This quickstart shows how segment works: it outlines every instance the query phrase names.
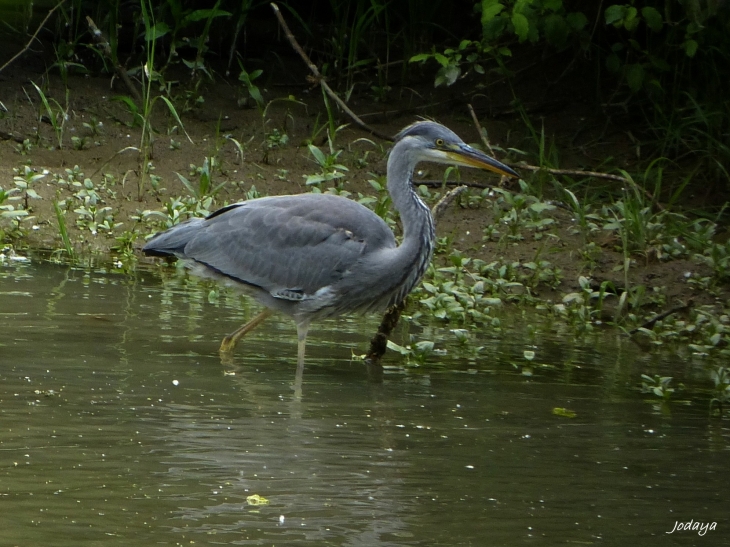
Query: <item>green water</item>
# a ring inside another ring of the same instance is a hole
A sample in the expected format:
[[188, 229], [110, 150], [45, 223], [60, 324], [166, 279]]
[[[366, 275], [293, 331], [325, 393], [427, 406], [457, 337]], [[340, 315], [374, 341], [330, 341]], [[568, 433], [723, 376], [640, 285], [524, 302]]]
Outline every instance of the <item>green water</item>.
[[[435, 324], [426, 331], [446, 353], [431, 357], [420, 367], [405, 367], [391, 354], [381, 375], [350, 357], [365, 350], [378, 318], [331, 321], [314, 326], [299, 398], [294, 395], [296, 340], [293, 324], [285, 319], [267, 322], [238, 348], [234, 363], [222, 364], [216, 351], [221, 338], [257, 310], [230, 293], [208, 295], [211, 287], [171, 271], [160, 278], [158, 270], [131, 272], [0, 261], [0, 545], [42, 546], [133, 545], [391, 546], [402, 545], [730, 545], [729, 419], [708, 415], [709, 381], [703, 364], [679, 355], [648, 353], [611, 330], [579, 341], [556, 326], [503, 317], [504, 330], [478, 332], [472, 344], [486, 346], [478, 355], [454, 344], [447, 325]], [[663, 406], [637, 389], [645, 372], [672, 375], [686, 384], [673, 403]], [[716, 530], [667, 534], [677, 521], [716, 522]], [[531, 377], [524, 375], [525, 349], [536, 351]], [[576, 412], [573, 419], [553, 415], [556, 406]], [[248, 496], [266, 497], [268, 504], [250, 505]]]

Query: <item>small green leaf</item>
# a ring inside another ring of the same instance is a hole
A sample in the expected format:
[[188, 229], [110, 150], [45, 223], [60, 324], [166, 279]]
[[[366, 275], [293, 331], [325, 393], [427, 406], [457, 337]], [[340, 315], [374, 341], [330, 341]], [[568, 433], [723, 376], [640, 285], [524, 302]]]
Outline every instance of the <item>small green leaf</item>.
[[387, 348], [398, 353], [402, 355], [406, 355], [410, 354], [410, 349], [407, 348], [397, 344], [389, 340], [388, 340], [387, 344]]
[[425, 354], [432, 353], [434, 349], [434, 341], [420, 341], [415, 344], [416, 351], [421, 354]]
[[646, 22], [647, 26], [654, 32], [658, 32], [662, 29], [663, 21], [661, 13], [656, 9], [652, 7], [645, 7], [641, 9], [641, 13]]
[[166, 35], [170, 30], [169, 26], [165, 22], [160, 22], [155, 25], [147, 30], [145, 34], [145, 41], [150, 42], [156, 40], [161, 37]]
[[309, 186], [319, 184], [326, 181], [326, 177], [322, 175], [307, 175], [306, 178], [305, 185]]
[[481, 22], [483, 26], [493, 20], [499, 13], [501, 13], [504, 7], [498, 0], [482, 0], [482, 11]]
[[224, 16], [229, 17], [232, 15], [230, 12], [222, 10], [216, 9], [200, 9], [194, 11], [185, 17], [182, 22], [182, 25], [185, 26], [191, 22], [194, 22], [204, 20], [211, 18]]
[[23, 217], [28, 215], [28, 212], [25, 210], [19, 209], [21, 210], [11, 210], [3, 211], [0, 215], [1, 216], [5, 218], [18, 218]]
[[588, 22], [587, 17], [581, 12], [572, 12], [566, 15], [566, 20], [569, 26], [575, 31], [579, 31], [583, 30], [586, 26]]
[[520, 42], [525, 41], [528, 37], [530, 28], [528, 19], [521, 13], [513, 13], [511, 20], [513, 25], [515, 34], [518, 36]]
[[321, 166], [325, 166], [327, 162], [326, 158], [323, 152], [317, 147], [309, 143], [308, 147], [310, 152], [314, 157], [316, 162]]
[[686, 55], [691, 58], [694, 57], [698, 48], [698, 44], [694, 39], [690, 39], [685, 41], [682, 45]]
[[418, 62], [422, 62], [427, 60], [433, 55], [425, 53], [421, 53], [423, 54], [418, 54], [413, 56], [409, 59], [409, 63]]
[[457, 65], [452, 64], [441, 68], [437, 73], [435, 80], [435, 87], [445, 84], [447, 86], [451, 86], [457, 80], [461, 73], [461, 68]]
[[625, 14], [623, 23], [625, 28], [630, 31], [634, 30], [638, 25], [640, 21], [638, 17], [638, 10], [632, 6], [627, 8]]
[[610, 5], [605, 11], [604, 15], [606, 24], [609, 25], [611, 24], [616, 25], [623, 20], [626, 8], [621, 5]]
[[449, 59], [445, 56], [444, 55], [439, 53], [434, 53], [434, 57], [438, 63], [442, 65], [442, 67], [447, 67], [449, 64]]
[[553, 210], [557, 207], [551, 204], [543, 202], [537, 202], [530, 205], [529, 208], [533, 211], [537, 213], [541, 213], [547, 211]]

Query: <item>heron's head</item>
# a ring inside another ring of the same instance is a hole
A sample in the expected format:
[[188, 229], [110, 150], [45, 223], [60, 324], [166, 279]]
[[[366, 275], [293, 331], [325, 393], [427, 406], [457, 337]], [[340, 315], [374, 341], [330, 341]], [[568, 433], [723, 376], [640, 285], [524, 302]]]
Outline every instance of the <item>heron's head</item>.
[[396, 146], [404, 146], [409, 152], [415, 164], [421, 161], [428, 161], [445, 164], [479, 168], [491, 171], [505, 176], [519, 178], [518, 174], [513, 169], [480, 151], [466, 144], [451, 130], [435, 122], [429, 121], [421, 121], [408, 126], [399, 133], [396, 138]]

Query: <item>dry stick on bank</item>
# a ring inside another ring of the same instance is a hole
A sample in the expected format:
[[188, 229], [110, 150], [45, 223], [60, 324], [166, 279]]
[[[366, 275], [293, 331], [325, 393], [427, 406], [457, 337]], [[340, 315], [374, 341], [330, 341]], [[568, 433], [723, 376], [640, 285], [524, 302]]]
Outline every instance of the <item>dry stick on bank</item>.
[[312, 73], [316, 82], [320, 84], [325, 93], [336, 102], [339, 107], [361, 128], [373, 135], [384, 140], [392, 141], [393, 137], [382, 133], [371, 127], [361, 120], [346, 104], [329, 86], [319, 71], [298, 43], [285, 21], [278, 7], [275, 3], [270, 3], [271, 6], [288, 40], [294, 49], [301, 57]]
[[135, 100], [138, 104], [142, 104], [143, 100], [139, 92], [134, 86], [125, 69], [117, 63], [113, 57], [110, 44], [107, 39], [89, 16], [86, 19], [93, 38], [96, 43], [100, 48], [102, 53], [113, 65], [116, 73], [124, 83]]
[[[380, 360], [385, 353], [387, 348], [387, 343], [390, 335], [398, 323], [400, 316], [405, 307], [405, 298], [404, 301], [388, 309], [383, 318], [377, 332], [370, 342], [370, 348], [364, 359], [371, 364], [379, 364]], [[432, 209], [432, 214], [435, 220], [439, 218], [450, 204], [460, 195], [467, 190], [466, 186], [462, 185], [452, 189], [441, 198]]]
[[[514, 164], [506, 163], [512, 167], [536, 172], [541, 171], [555, 175], [559, 175], [600, 178], [619, 182], [630, 185], [640, 191], [652, 202], [656, 205], [659, 210], [664, 211], [665, 209], [660, 203], [656, 202], [653, 195], [645, 189], [636, 184], [633, 180], [622, 176], [592, 171], [548, 168], [525, 164]], [[494, 156], [493, 150], [471, 104], [467, 104], [468, 108], [475, 126], [481, 138], [484, 145], [492, 156]]]
[[0, 67], [0, 73], [28, 50], [33, 42], [36, 38], [40, 31], [45, 25], [51, 16], [60, 6], [64, 4], [66, 0], [61, 0], [58, 4], [51, 9], [46, 16], [41, 22], [37, 29], [23, 49], [15, 55], [8, 61]]
[[691, 309], [694, 304], [693, 299], [689, 299], [686, 303], [681, 304], [654, 316], [653, 318], [647, 321], [640, 326], [629, 331], [627, 335], [632, 336], [642, 330], [651, 330], [659, 320], [660, 321], [673, 314]]

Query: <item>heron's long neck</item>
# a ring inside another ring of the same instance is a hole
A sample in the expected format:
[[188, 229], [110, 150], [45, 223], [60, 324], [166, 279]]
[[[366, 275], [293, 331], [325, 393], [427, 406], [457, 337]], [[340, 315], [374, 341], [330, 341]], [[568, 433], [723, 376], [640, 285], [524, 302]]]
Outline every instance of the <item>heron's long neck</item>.
[[435, 234], [434, 223], [429, 209], [414, 192], [411, 184], [411, 180], [415, 164], [403, 160], [404, 156], [391, 153], [388, 164], [388, 189], [394, 206], [398, 211], [401, 218], [404, 234], [402, 243], [396, 251], [399, 260], [410, 271], [403, 284], [404, 297], [422, 277], [431, 259], [434, 246]]

